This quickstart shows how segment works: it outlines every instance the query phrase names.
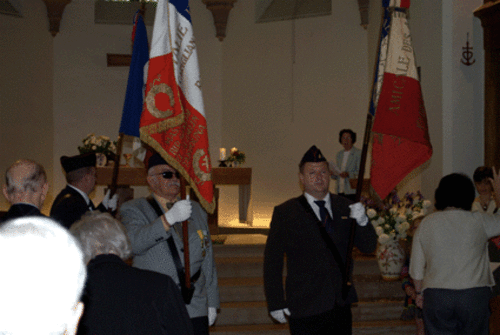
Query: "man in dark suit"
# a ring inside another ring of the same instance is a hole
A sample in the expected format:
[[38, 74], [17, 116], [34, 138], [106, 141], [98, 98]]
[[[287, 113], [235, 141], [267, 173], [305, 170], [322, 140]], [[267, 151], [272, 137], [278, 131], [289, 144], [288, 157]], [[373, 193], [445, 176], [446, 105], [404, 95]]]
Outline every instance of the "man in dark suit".
[[89, 153], [70, 157], [66, 156], [62, 156], [60, 161], [65, 173], [67, 184], [66, 188], [61, 191], [54, 201], [49, 215], [67, 228], [82, 217], [82, 215], [88, 211], [93, 211], [97, 209], [104, 212], [110, 209], [115, 212], [117, 205], [117, 194], [110, 198], [110, 190], [108, 190], [101, 204], [96, 208], [88, 195], [94, 190], [96, 182], [96, 157], [95, 153]]
[[96, 211], [87, 213], [71, 227], [70, 231], [79, 239], [87, 262], [87, 279], [82, 299], [85, 306], [84, 312], [78, 329], [78, 335], [120, 335], [124, 334], [145, 335], [177, 334], [188, 335], [193, 334], [193, 329], [188, 313], [176, 284], [169, 276], [155, 272], [136, 268], [129, 266], [125, 262], [131, 255], [131, 246], [124, 226], [109, 214]]
[[11, 205], [9, 210], [0, 220], [2, 222], [19, 217], [30, 216], [43, 216], [40, 211], [41, 206], [42, 206], [49, 188], [46, 173], [42, 165], [31, 160], [22, 159], [17, 161], [7, 169], [5, 176], [6, 182], [3, 187], [3, 193], [5, 197]]
[[[354, 287], [350, 287], [346, 301], [342, 296], [342, 280], [348, 247], [349, 233], [352, 220], [356, 220], [355, 246], [362, 252], [373, 252], [376, 246], [376, 234], [365, 213], [364, 207], [359, 203], [355, 203], [344, 197], [329, 193], [329, 184], [330, 176], [326, 159], [314, 145], [306, 152], [299, 165], [299, 178], [305, 194], [275, 207], [265, 250], [264, 267], [264, 282], [268, 308], [272, 317], [281, 323], [285, 323], [288, 314], [291, 334], [352, 334], [352, 315], [350, 305], [358, 300]], [[285, 254], [287, 272], [285, 292], [283, 286], [283, 271]]]

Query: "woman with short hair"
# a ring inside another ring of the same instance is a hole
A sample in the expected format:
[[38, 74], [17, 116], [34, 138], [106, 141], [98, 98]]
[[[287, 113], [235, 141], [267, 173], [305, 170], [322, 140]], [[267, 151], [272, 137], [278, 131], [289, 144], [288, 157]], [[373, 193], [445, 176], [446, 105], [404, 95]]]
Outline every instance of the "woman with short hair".
[[[435, 206], [437, 211], [425, 217], [414, 235], [410, 264], [410, 275], [414, 280], [417, 293], [417, 305], [423, 309], [425, 327], [427, 334], [455, 334], [488, 335], [489, 309], [488, 305], [494, 280], [490, 268], [487, 250], [488, 238], [500, 235], [500, 216], [470, 211], [475, 197], [475, 189], [472, 180], [464, 174], [453, 173], [442, 178], [435, 192]], [[500, 177], [494, 172], [493, 189], [500, 192]]]
[[84, 215], [81, 220], [73, 224], [70, 230], [79, 241], [86, 258], [88, 275], [82, 299], [84, 306], [84, 312], [79, 325], [78, 335], [87, 334], [91, 335], [154, 334], [193, 334], [193, 328], [179, 290], [173, 280], [167, 275], [131, 267], [125, 262], [131, 255], [131, 246], [124, 226], [109, 214], [95, 211]]

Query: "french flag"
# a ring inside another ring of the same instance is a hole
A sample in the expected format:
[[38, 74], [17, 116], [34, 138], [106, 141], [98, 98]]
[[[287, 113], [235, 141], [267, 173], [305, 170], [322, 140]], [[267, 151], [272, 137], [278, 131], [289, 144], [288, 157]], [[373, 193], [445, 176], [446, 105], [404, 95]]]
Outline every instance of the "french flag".
[[371, 111], [375, 116], [372, 132], [373, 138], [371, 172], [371, 184], [382, 200], [396, 187], [399, 182], [415, 169], [431, 158], [432, 154], [432, 146], [430, 142], [426, 113], [419, 79], [415, 62], [415, 57], [406, 12], [403, 8], [409, 8], [409, 0], [384, 0], [386, 15], [382, 31], [380, 49], [377, 68], [378, 72], [375, 77], [374, 92], [372, 96]]
[[140, 134], [141, 140], [149, 145], [163, 157], [170, 165], [180, 172], [196, 193], [202, 206], [211, 214], [215, 208], [215, 203], [213, 197], [213, 184], [211, 178], [211, 163], [209, 153], [207, 127], [204, 109], [196, 46], [190, 17], [188, 0], [160, 0], [157, 5], [150, 53], [150, 57], [143, 109], [140, 124]]

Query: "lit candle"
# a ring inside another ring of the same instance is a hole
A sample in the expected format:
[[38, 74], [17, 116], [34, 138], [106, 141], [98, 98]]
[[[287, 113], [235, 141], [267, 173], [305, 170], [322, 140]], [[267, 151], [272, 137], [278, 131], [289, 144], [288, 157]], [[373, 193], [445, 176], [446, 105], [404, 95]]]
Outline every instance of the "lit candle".
[[224, 148], [220, 148], [220, 160], [223, 161], [226, 159], [226, 149]]
[[233, 153], [237, 152], [238, 149], [235, 147], [233, 147], [230, 152], [232, 153], [230, 154], [235, 154]]

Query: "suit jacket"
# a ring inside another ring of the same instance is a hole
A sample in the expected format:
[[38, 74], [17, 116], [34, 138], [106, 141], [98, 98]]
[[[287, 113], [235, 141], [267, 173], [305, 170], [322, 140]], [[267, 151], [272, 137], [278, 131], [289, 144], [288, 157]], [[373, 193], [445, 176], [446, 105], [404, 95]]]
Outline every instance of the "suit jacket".
[[[54, 201], [51, 208], [50, 215], [52, 218], [59, 222], [64, 226], [69, 229], [72, 224], [80, 219], [89, 209], [89, 208], [96, 209], [92, 201], [88, 204], [82, 195], [75, 190], [71, 186], [66, 186], [58, 195]], [[104, 212], [107, 211], [101, 203], [97, 209], [98, 209]]]
[[[162, 273], [171, 277], [181, 289], [175, 265], [168, 246], [167, 239], [172, 235], [181, 261], [184, 266], [184, 251], [182, 237], [177, 233], [176, 229], [182, 230], [180, 222], [166, 232], [160, 218], [145, 198], [139, 198], [124, 203], [120, 209], [120, 215], [123, 223], [127, 229], [132, 246], [134, 257], [133, 266], [144, 269]], [[190, 272], [192, 277], [201, 268], [201, 275], [194, 285], [195, 289], [191, 302], [186, 307], [191, 318], [207, 316], [209, 307], [220, 308], [218, 283], [211, 239], [207, 222], [207, 214], [197, 202], [192, 202], [192, 212], [188, 225], [190, 260]]]
[[110, 254], [96, 256], [87, 266], [88, 274], [83, 296], [84, 312], [79, 324], [78, 335], [88, 334], [93, 335], [115, 335], [186, 334], [193, 334], [192, 324], [188, 315], [181, 296], [173, 280], [168, 276], [154, 272], [137, 269], [128, 265], [117, 256]]
[[0, 222], [5, 222], [5, 221], [21, 217], [32, 216], [40, 216], [44, 217], [44, 216], [36, 206], [29, 204], [22, 203], [18, 203], [11, 206], [7, 213], [2, 217], [0, 218]]
[[[333, 309], [335, 305], [344, 305], [341, 294], [342, 282], [342, 270], [335, 260], [332, 253], [321, 236], [319, 228], [319, 221], [303, 194], [274, 208], [269, 234], [266, 244], [264, 258], [264, 285], [269, 311], [287, 308], [291, 311], [291, 317], [306, 317], [316, 315]], [[351, 221], [349, 204], [353, 202], [341, 196], [330, 194], [334, 227], [331, 237], [345, 263], [346, 259]], [[361, 252], [371, 252], [375, 250], [377, 240], [375, 230], [369, 222], [364, 228], [356, 224], [355, 245]], [[357, 301], [357, 295], [353, 285], [345, 303], [349, 304]], [[287, 271], [286, 282], [286, 293], [283, 287], [283, 271], [285, 254]]]
[[[358, 177], [359, 170], [361, 158], [361, 150], [357, 148], [352, 147], [350, 151], [346, 165], [345, 172], [349, 172], [349, 177], [344, 179], [344, 194], [352, 194], [356, 193], [356, 190], [350, 187], [349, 179]], [[345, 150], [342, 150], [337, 153], [336, 158], [336, 163], [338, 168], [341, 169], [341, 167]], [[341, 177], [333, 175], [332, 178], [337, 180]], [[337, 182], [337, 193], [339, 193], [339, 185]]]

